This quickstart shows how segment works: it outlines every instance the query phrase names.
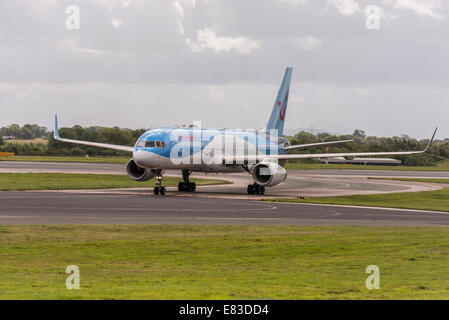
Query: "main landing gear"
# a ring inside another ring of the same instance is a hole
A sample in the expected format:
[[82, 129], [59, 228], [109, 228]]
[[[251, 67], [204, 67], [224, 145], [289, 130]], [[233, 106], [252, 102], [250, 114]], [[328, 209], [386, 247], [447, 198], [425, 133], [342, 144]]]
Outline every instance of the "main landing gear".
[[156, 185], [154, 189], [154, 194], [156, 195], [160, 195], [164, 196], [166, 194], [166, 190], [164, 186], [162, 186], [162, 170], [158, 170], [157, 172], [156, 179], [157, 180]]
[[265, 187], [255, 183], [253, 184], [248, 186], [247, 190], [248, 194], [253, 195], [263, 195], [265, 192]]
[[189, 177], [191, 173], [189, 170], [182, 170], [183, 181], [178, 183], [178, 191], [181, 192], [195, 192], [196, 188], [196, 183], [192, 182], [189, 181]]

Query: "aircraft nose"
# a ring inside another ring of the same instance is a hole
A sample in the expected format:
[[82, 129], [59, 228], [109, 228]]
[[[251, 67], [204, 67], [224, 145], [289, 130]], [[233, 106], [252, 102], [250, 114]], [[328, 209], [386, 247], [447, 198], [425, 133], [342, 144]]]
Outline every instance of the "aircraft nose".
[[142, 166], [144, 165], [144, 152], [141, 150], [137, 150], [133, 152], [133, 157], [134, 161], [137, 165]]

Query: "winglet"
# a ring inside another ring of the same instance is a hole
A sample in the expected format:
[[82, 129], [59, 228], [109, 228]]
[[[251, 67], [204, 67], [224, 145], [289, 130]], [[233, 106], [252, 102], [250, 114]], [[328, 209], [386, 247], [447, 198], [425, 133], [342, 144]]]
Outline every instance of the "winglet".
[[428, 152], [426, 151], [430, 150], [431, 147], [434, 141], [435, 136], [438, 130], [438, 126], [435, 130], [433, 135], [429, 142], [429, 143], [424, 152]]
[[55, 139], [58, 140], [60, 139], [59, 135], [58, 122], [57, 114], [55, 114], [55, 121], [54, 136]]

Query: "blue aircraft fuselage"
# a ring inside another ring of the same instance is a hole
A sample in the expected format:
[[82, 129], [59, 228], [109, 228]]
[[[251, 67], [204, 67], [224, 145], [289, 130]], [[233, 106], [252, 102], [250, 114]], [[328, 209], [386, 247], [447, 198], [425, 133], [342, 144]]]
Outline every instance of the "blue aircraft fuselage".
[[284, 147], [289, 145], [288, 139], [261, 131], [253, 131], [218, 129], [178, 128], [158, 128], [149, 130], [140, 136], [134, 147], [133, 159], [140, 167], [151, 169], [187, 169], [193, 171], [216, 172], [239, 172], [245, 170], [241, 164], [223, 163], [224, 157], [248, 154], [268, 155], [273, 154], [286, 154]]

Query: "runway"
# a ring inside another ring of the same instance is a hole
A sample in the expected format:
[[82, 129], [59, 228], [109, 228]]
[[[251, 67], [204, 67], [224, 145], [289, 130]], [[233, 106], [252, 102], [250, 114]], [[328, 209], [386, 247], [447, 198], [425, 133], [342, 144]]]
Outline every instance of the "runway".
[[[449, 225], [449, 213], [405, 210], [319, 205], [278, 203], [257, 201], [263, 197], [294, 197], [301, 195], [308, 197], [319, 196], [418, 191], [441, 189], [444, 185], [409, 182], [374, 180], [368, 180], [367, 177], [449, 177], [449, 172], [424, 172], [344, 170], [289, 170], [287, 182], [274, 188], [267, 189], [266, 196], [251, 196], [246, 194], [246, 185], [252, 182], [248, 174], [213, 175], [195, 174], [196, 177], [229, 180], [233, 184], [214, 186], [198, 186], [196, 193], [178, 193], [174, 187], [167, 188], [167, 197], [153, 196], [152, 185], [135, 183], [141, 188], [124, 189], [21, 192], [0, 192], [0, 224], [215, 224], [232, 225], [236, 224], [255, 225], [403, 225], [407, 226], [424, 225]], [[103, 174], [125, 174], [125, 166], [120, 164], [0, 162], [0, 172], [61, 172]], [[180, 172], [167, 172], [168, 175], [180, 175]]]
[[253, 225], [397, 225], [407, 226], [428, 225], [438, 225], [445, 226], [449, 225], [449, 213], [387, 209], [361, 208], [338, 206], [277, 203], [248, 200], [177, 196], [162, 197], [158, 196], [144, 195], [74, 193], [58, 192], [1, 192], [0, 197], [0, 224], [180, 224]]

